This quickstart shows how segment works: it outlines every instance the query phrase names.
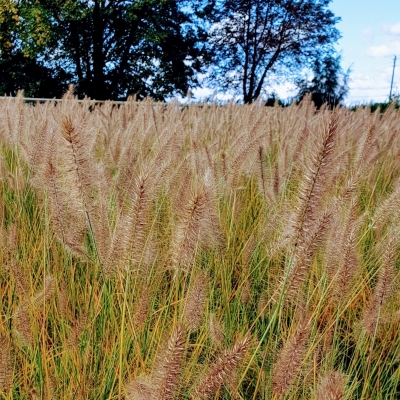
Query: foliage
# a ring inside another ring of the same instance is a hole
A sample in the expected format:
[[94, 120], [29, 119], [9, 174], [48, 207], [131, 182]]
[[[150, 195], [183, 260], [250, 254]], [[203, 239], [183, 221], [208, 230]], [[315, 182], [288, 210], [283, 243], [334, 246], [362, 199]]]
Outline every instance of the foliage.
[[21, 51], [15, 51], [9, 58], [0, 60], [0, 93], [15, 97], [18, 88], [24, 88], [25, 97], [40, 97], [59, 98], [65, 90], [65, 88], [72, 77], [63, 71], [56, 71], [46, 66], [41, 62], [33, 58], [24, 56]]
[[387, 102], [364, 104], [359, 105], [351, 107], [352, 110], [355, 111], [359, 108], [369, 108], [371, 112], [374, 112], [378, 110], [382, 113], [386, 112], [390, 107], [392, 107], [396, 109], [400, 109], [400, 104], [398, 98], [400, 97], [396, 94], [393, 101], [391, 102], [387, 101]]
[[328, 8], [330, 0], [308, 0], [304, 1], [284, 0], [223, 0], [220, 5], [217, 12], [218, 17], [210, 32], [210, 43], [215, 55], [214, 62], [215, 66], [211, 71], [211, 82], [222, 91], [235, 90], [242, 95], [244, 103], [250, 103], [262, 94], [268, 79], [269, 74], [275, 73], [281, 74], [289, 69], [292, 73], [322, 55], [327, 44], [334, 43], [339, 37], [339, 33], [335, 27], [338, 20]]
[[313, 76], [311, 80], [303, 79], [298, 82], [299, 89], [298, 100], [301, 101], [310, 92], [312, 100], [318, 109], [324, 104], [328, 104], [331, 109], [342, 103], [349, 90], [348, 85], [350, 69], [344, 72], [340, 64], [341, 58], [342, 57], [331, 52], [326, 54], [325, 54], [323, 58], [315, 60], [312, 70]]
[[27, 96], [37, 96], [60, 97], [71, 77], [63, 71], [56, 68], [51, 68], [45, 65], [43, 58], [39, 56], [47, 47], [53, 34], [44, 9], [39, 2], [32, 3], [27, 1], [15, 2], [8, 0], [0, 0], [0, 94], [16, 95], [18, 89], [24, 89]]
[[189, 88], [199, 85], [199, 76], [209, 76], [208, 82], [220, 90], [240, 92], [245, 103], [250, 103], [263, 94], [266, 85], [271, 76], [282, 76], [290, 70], [292, 75], [325, 52], [326, 46], [336, 41], [340, 35], [334, 25], [338, 20], [328, 8], [330, 0], [264, 0], [204, 0], [200, 1], [182, 0], [94, 0], [90, 2], [78, 0], [23, 0], [16, 2], [9, 0], [0, 0], [0, 60], [1, 66], [0, 91], [15, 95], [18, 89], [24, 89], [28, 95], [60, 96], [68, 83], [74, 84], [78, 95], [100, 99], [125, 99], [132, 94], [139, 98], [150, 97], [159, 101], [176, 94], [184, 95]]
[[[90, 2], [83, 2], [78, 0], [62, 1], [42, 0], [34, 2], [23, 0], [17, 4], [7, 3], [12, 5], [2, 26], [3, 47], [0, 57], [6, 61], [15, 57], [14, 53], [22, 53], [27, 57], [23, 70], [27, 71], [33, 62], [39, 70], [36, 76], [28, 75], [34, 83], [42, 79], [43, 71], [54, 71], [53, 80], [58, 80], [59, 85], [65, 85], [64, 78], [69, 77], [69, 83], [75, 83], [77, 92], [82, 96], [86, 95], [98, 99], [117, 99], [136, 94], [139, 98], [150, 96], [156, 99], [162, 99], [174, 93], [186, 93], [188, 87], [196, 84], [196, 74], [207, 61], [207, 56], [198, 45], [199, 39], [204, 33], [199, 25], [195, 31], [191, 26], [191, 16], [181, 10], [181, 0], [145, 0], [141, 1], [97, 0]], [[13, 93], [18, 88], [27, 89], [24, 80], [15, 79], [5, 85], [13, 87]], [[41, 81], [39, 88], [43, 86]]]

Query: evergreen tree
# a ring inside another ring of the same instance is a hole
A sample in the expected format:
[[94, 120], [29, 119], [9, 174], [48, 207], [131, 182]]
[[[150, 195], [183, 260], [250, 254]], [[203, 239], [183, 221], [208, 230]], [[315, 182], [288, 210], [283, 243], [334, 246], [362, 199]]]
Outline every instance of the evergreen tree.
[[299, 89], [298, 98], [299, 102], [306, 94], [311, 94], [312, 100], [318, 109], [324, 104], [326, 104], [331, 108], [333, 108], [341, 103], [347, 95], [350, 70], [349, 68], [345, 73], [341, 66], [341, 56], [336, 54], [331, 50], [321, 59], [315, 60], [312, 71], [313, 75], [311, 81], [304, 79], [298, 82]]

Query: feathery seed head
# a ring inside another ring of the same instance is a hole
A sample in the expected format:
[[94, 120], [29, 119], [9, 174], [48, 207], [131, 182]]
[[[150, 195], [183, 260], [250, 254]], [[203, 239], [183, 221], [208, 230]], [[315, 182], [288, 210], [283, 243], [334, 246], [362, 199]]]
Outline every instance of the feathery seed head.
[[310, 332], [310, 325], [305, 316], [302, 316], [294, 333], [286, 342], [281, 350], [277, 361], [274, 367], [273, 376], [273, 391], [276, 395], [281, 396], [285, 395], [289, 391], [290, 387], [302, 364], [303, 360], [303, 356]]
[[226, 351], [218, 357], [217, 361], [212, 364], [207, 372], [203, 375], [194, 389], [191, 396], [192, 400], [210, 399], [214, 396], [219, 387], [230, 378], [242, 361], [250, 345], [251, 341], [250, 336], [246, 336], [235, 344], [232, 348]]
[[211, 341], [218, 347], [222, 347], [225, 342], [225, 335], [224, 330], [221, 324], [214, 313], [210, 313], [209, 322], [209, 333]]
[[346, 376], [341, 373], [337, 371], [330, 371], [323, 376], [318, 386], [317, 391], [317, 400], [344, 400], [346, 396], [345, 395]]
[[207, 276], [205, 272], [201, 272], [195, 279], [194, 282], [189, 290], [187, 295], [185, 309], [184, 318], [188, 327], [193, 330], [198, 329], [201, 325], [204, 315], [205, 307], [206, 303], [207, 287], [208, 281]]
[[179, 380], [181, 374], [182, 364], [185, 348], [185, 343], [186, 339], [185, 335], [185, 331], [182, 325], [179, 325], [174, 328], [170, 337], [165, 347], [162, 347], [159, 353], [158, 353], [152, 374], [153, 378], [154, 388], [157, 400], [173, 400], [175, 392], [178, 388]]
[[11, 389], [13, 377], [14, 369], [13, 361], [11, 344], [9, 339], [5, 335], [0, 333], [0, 395], [1, 393], [5, 394]]
[[125, 387], [126, 399], [129, 400], [150, 400], [155, 399], [154, 386], [153, 382], [149, 376], [142, 376], [138, 378], [129, 382]]

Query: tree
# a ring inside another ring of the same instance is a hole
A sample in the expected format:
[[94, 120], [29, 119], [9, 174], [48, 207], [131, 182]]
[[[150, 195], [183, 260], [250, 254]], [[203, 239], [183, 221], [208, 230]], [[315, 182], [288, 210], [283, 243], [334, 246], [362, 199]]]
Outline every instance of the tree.
[[[25, 13], [29, 18], [20, 18], [25, 29], [16, 29], [16, 23], [9, 18], [6, 25], [15, 33], [11, 41], [15, 47], [15, 51], [21, 52], [48, 72], [55, 71], [53, 78], [70, 77], [69, 82], [75, 84], [77, 95], [100, 99], [123, 99], [130, 95], [136, 94], [140, 98], [147, 96], [160, 100], [174, 93], [186, 93], [188, 88], [196, 84], [196, 75], [201, 69], [206, 59], [206, 52], [199, 46], [200, 38], [204, 33], [200, 27], [194, 29], [190, 13], [182, 11], [186, 1], [182, 0], [38, 0], [21, 0], [17, 3], [10, 0], [0, 0], [0, 2], [15, 4], [16, 14]], [[0, 62], [6, 59], [1, 55]]]
[[50, 38], [50, 31], [43, 16], [43, 10], [39, 3], [17, 2], [10, 0], [0, 0], [0, 94], [15, 95], [19, 89], [24, 89], [27, 96], [60, 96], [65, 88], [70, 77], [62, 71], [48, 68], [38, 56], [40, 52], [44, 50]]
[[225, 90], [234, 89], [241, 93], [244, 102], [248, 104], [261, 95], [269, 74], [283, 73], [283, 71], [297, 71], [322, 54], [326, 46], [336, 41], [340, 36], [335, 26], [339, 19], [335, 17], [328, 7], [331, 0], [223, 0], [217, 9], [217, 17], [220, 22], [214, 23], [210, 33], [210, 44], [215, 56], [214, 61], [214, 66], [210, 74], [210, 80], [215, 86]]
[[39, 61], [34, 58], [26, 57], [21, 51], [14, 51], [8, 59], [0, 59], [0, 95], [5, 94], [15, 96], [19, 90], [23, 89], [26, 97], [47, 97], [51, 98], [55, 97], [59, 98], [64, 93], [67, 86], [72, 77], [63, 71], [55, 71], [45, 66]]
[[61, 37], [58, 47], [61, 61], [69, 60], [65, 68], [77, 77], [76, 86], [78, 93], [99, 99], [110, 98], [124, 98], [132, 94], [137, 94], [139, 98], [150, 96], [156, 99], [162, 99], [175, 92], [186, 93], [188, 87], [196, 82], [196, 74], [200, 69], [199, 60], [202, 54], [197, 45], [198, 39], [194, 31], [188, 27], [182, 28], [191, 22], [189, 16], [180, 10], [180, 0], [142, 0], [136, 1], [106, 0], [93, 0], [90, 4], [74, 1], [66, 4], [58, 15], [56, 25]]
[[348, 84], [350, 72], [349, 68], [345, 73], [340, 65], [341, 55], [336, 55], [333, 51], [329, 51], [322, 59], [315, 60], [312, 71], [313, 76], [310, 82], [308, 79], [303, 79], [298, 82], [299, 89], [298, 98], [299, 102], [305, 95], [310, 93], [312, 100], [318, 109], [324, 104], [328, 104], [329, 108], [333, 108], [341, 103], [348, 93]]

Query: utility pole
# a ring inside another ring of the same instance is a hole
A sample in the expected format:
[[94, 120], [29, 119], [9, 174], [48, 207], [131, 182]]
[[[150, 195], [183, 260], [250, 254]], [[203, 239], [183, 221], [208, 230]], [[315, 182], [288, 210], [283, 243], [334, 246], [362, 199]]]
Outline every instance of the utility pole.
[[390, 90], [389, 98], [389, 102], [391, 102], [392, 98], [392, 91], [393, 87], [394, 75], [396, 64], [396, 58], [398, 57], [394, 56], [394, 60], [393, 67], [391, 83]]

